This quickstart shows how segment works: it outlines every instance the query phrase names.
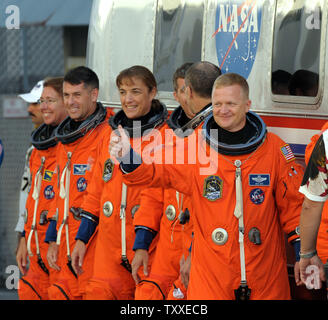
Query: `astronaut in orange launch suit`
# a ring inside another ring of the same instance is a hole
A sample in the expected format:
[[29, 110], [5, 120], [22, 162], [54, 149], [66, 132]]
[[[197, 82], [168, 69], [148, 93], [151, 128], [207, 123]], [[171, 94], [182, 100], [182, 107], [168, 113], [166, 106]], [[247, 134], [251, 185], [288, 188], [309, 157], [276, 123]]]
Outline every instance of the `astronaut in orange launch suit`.
[[[134, 164], [127, 163], [126, 159], [131, 157], [138, 158], [138, 154], [131, 147], [128, 140], [121, 130], [120, 137], [113, 137], [110, 147], [111, 154], [120, 160], [120, 166], [124, 174], [124, 181], [128, 184], [172, 187], [192, 198], [194, 237], [192, 248], [190, 277], [187, 294], [188, 299], [234, 299], [238, 300], [259, 299], [290, 299], [290, 292], [286, 264], [285, 242], [283, 232], [288, 235], [288, 240], [293, 243], [296, 252], [300, 252], [297, 229], [303, 197], [298, 191], [303, 174], [302, 167], [295, 162], [295, 158], [288, 144], [272, 133], [267, 132], [265, 124], [250, 108], [251, 102], [248, 97], [248, 85], [246, 80], [238, 74], [228, 73], [219, 77], [214, 84], [212, 94], [213, 114], [207, 117], [203, 126], [203, 135], [199, 137], [197, 158], [195, 164], [168, 164], [146, 163], [139, 158]], [[211, 160], [205, 163], [206, 155]]]
[[[48, 300], [48, 288], [56, 276], [56, 272], [48, 266], [46, 257], [48, 246], [44, 241], [48, 224], [51, 218], [48, 214], [50, 205], [54, 200], [55, 195], [54, 186], [57, 182], [55, 177], [56, 163], [57, 141], [55, 135], [55, 131], [60, 122], [66, 118], [67, 114], [62, 95], [63, 78], [49, 78], [45, 80], [42, 93], [39, 101], [40, 109], [44, 123], [33, 132], [31, 139], [33, 149], [29, 161], [29, 166], [32, 177], [32, 182], [26, 202], [26, 220], [24, 230], [25, 236], [21, 238], [17, 254], [17, 262], [24, 276], [20, 280], [18, 292], [19, 299], [28, 300]], [[28, 271], [26, 273], [26, 253], [28, 253], [30, 262]]]
[[[115, 164], [111, 158], [108, 149], [112, 132], [121, 126], [129, 133], [131, 143], [142, 152], [147, 146], [150, 136], [155, 140], [151, 143], [161, 145], [162, 141], [158, 129], [164, 124], [167, 117], [166, 107], [154, 98], [157, 92], [157, 86], [155, 78], [147, 68], [140, 66], [133, 66], [120, 72], [117, 78], [116, 82], [120, 95], [122, 109], [111, 118], [107, 127], [102, 136], [102, 142], [98, 148], [94, 171], [88, 194], [81, 206], [84, 217], [78, 232], [77, 239], [88, 239], [91, 235], [89, 225], [97, 225], [99, 221], [93, 274], [86, 288], [86, 299], [95, 300], [105, 299], [112, 300], [119, 300], [134, 299], [135, 289], [135, 283], [131, 274], [131, 264], [134, 254], [132, 248], [135, 235], [133, 224], [133, 218], [140, 204], [140, 193], [143, 188], [137, 187], [126, 187], [122, 180], [122, 174], [117, 163]], [[73, 253], [74, 268], [80, 273], [84, 268], [84, 245], [83, 241], [78, 241]]]
[[110, 109], [106, 109], [97, 101], [99, 84], [98, 76], [90, 69], [85, 67], [78, 67], [69, 71], [64, 78], [63, 90], [64, 102], [69, 115], [57, 128], [56, 137], [59, 142], [57, 152], [57, 173], [56, 196], [54, 204], [49, 210], [56, 219], [51, 221], [47, 230], [46, 241], [50, 243], [47, 256], [50, 267], [58, 271], [56, 281], [52, 283], [48, 290], [50, 300], [58, 300], [67, 299], [79, 300], [83, 298], [85, 286], [92, 272], [95, 241], [89, 241], [85, 264], [85, 272], [78, 277], [72, 267], [72, 259], [71, 254], [75, 243], [75, 239], [81, 220], [79, 208], [87, 191], [96, 156], [96, 148], [100, 134], [105, 127], [107, 118], [113, 113]]

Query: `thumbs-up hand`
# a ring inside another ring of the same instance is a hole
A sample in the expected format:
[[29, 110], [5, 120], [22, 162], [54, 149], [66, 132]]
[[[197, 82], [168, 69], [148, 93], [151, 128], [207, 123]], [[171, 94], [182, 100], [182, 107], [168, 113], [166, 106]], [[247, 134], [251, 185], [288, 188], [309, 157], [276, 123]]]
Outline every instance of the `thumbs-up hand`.
[[118, 159], [123, 157], [129, 152], [131, 147], [129, 138], [125, 131], [121, 125], [119, 125], [118, 128], [118, 136], [117, 134], [117, 130], [114, 131], [110, 141], [109, 147], [109, 151], [110, 155]]

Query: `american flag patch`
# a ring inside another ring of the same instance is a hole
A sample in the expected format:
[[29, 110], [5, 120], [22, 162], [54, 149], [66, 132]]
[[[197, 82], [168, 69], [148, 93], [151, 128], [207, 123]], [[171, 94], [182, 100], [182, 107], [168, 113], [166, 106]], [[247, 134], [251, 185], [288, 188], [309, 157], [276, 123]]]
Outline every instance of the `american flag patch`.
[[287, 144], [281, 147], [281, 151], [287, 162], [289, 162], [295, 159], [295, 157], [289, 145]]

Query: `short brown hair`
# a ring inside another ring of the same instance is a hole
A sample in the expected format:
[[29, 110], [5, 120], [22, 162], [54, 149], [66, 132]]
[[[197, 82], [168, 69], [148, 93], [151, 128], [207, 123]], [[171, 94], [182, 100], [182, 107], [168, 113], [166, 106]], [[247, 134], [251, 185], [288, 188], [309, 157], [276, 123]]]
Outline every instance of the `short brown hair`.
[[249, 87], [246, 79], [240, 75], [235, 73], [226, 73], [221, 75], [215, 80], [215, 81], [213, 85], [213, 90], [217, 89], [218, 88], [230, 86], [235, 85], [239, 85], [244, 93], [247, 99], [249, 98]]
[[185, 79], [185, 77], [187, 70], [191, 67], [193, 63], [189, 62], [185, 63], [178, 68], [176, 70], [173, 75], [173, 83], [174, 91], [177, 92], [178, 88], [177, 80], [180, 78], [183, 79]]
[[46, 87], [50, 87], [54, 89], [60, 96], [63, 96], [63, 84], [64, 78], [62, 77], [55, 77], [51, 78], [46, 78], [44, 82], [44, 88]]
[[88, 87], [92, 89], [96, 88], [99, 89], [99, 80], [97, 74], [91, 69], [87, 67], [83, 66], [79, 66], [77, 67], [72, 69], [67, 72], [64, 77], [64, 82], [66, 82], [72, 85], [78, 85], [82, 83], [83, 83], [85, 88]]
[[119, 74], [116, 79], [116, 84], [118, 88], [119, 88], [123, 81], [123, 79], [127, 78], [131, 80], [132, 78], [136, 78], [142, 80], [147, 87], [148, 87], [150, 92], [153, 88], [157, 88], [157, 83], [155, 78], [153, 74], [150, 70], [143, 66], [137, 65], [136, 65], [123, 70], [122, 70]]
[[199, 96], [205, 98], [211, 98], [211, 95], [214, 81], [217, 77], [221, 75], [221, 71], [219, 67], [212, 63], [207, 61], [199, 61], [190, 66], [187, 71], [185, 76], [185, 80], [186, 86], [191, 87], [194, 92]]

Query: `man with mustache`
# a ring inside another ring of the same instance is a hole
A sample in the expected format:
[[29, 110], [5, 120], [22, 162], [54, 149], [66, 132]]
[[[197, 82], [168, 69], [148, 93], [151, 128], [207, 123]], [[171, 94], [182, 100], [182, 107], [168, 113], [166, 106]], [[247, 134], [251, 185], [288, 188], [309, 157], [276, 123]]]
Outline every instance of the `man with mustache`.
[[40, 99], [43, 89], [43, 80], [41, 80], [35, 85], [29, 93], [21, 94], [18, 96], [28, 103], [28, 107], [27, 109], [28, 113], [31, 118], [32, 122], [36, 128], [43, 124], [43, 120], [42, 115], [40, 109], [40, 105], [38, 104], [38, 100]]
[[[15, 230], [18, 234], [18, 245], [20, 240], [24, 227], [25, 205], [31, 180], [29, 169], [29, 162], [30, 156], [34, 147], [30, 146], [26, 152], [25, 161], [24, 171], [21, 182], [21, 188], [19, 202], [19, 217], [16, 225]], [[43, 89], [43, 85], [44, 81], [40, 80], [35, 85], [29, 93], [19, 94], [18, 96], [28, 103], [28, 107], [27, 110], [30, 117], [34, 126], [34, 129], [38, 128], [42, 123], [43, 125], [43, 120], [38, 101], [40, 99]]]

